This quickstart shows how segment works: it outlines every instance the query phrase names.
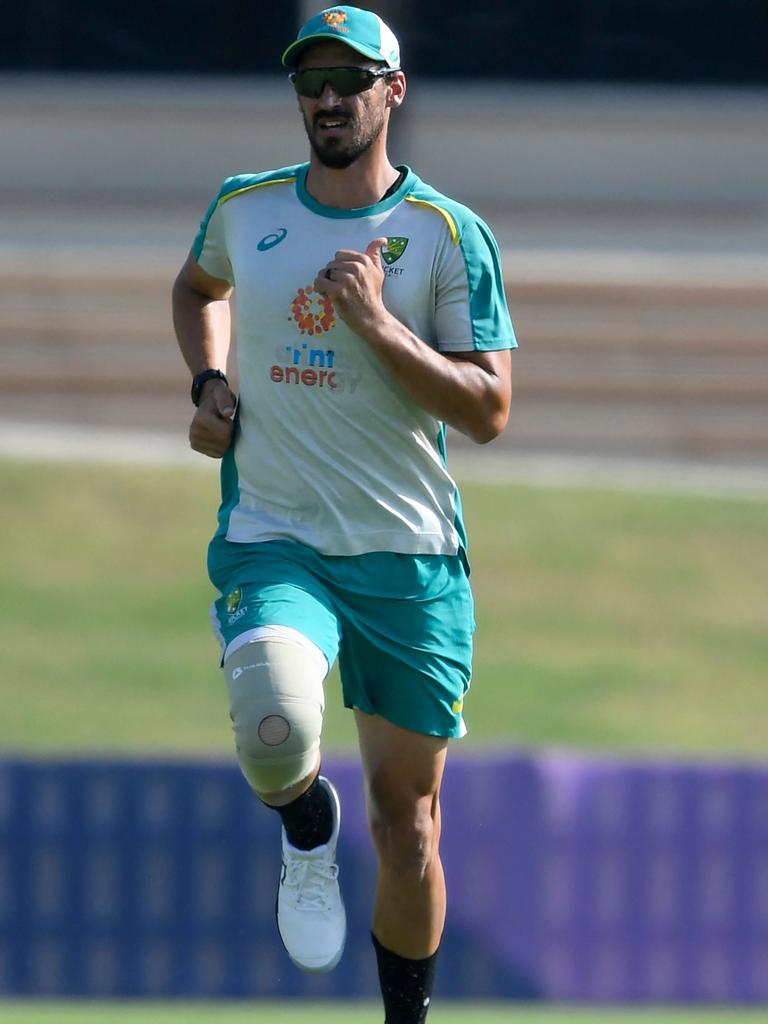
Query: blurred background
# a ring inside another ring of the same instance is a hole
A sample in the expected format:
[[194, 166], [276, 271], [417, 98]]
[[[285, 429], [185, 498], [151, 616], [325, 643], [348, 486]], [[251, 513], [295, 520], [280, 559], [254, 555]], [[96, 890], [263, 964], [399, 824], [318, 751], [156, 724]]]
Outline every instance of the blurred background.
[[[391, 156], [489, 221], [503, 250], [507, 295], [519, 339], [511, 426], [489, 449], [451, 437], [451, 462], [465, 487], [481, 616], [469, 737], [450, 769], [451, 791], [472, 794], [448, 808], [445, 851], [456, 906], [446, 941], [444, 992], [458, 997], [593, 1001], [756, 1003], [768, 1001], [767, 536], [768, 424], [768, 9], [762, 0], [491, 0], [480, 4], [389, 1], [371, 5], [399, 34], [411, 91], [393, 127]], [[19, 0], [4, 9], [0, 32], [0, 463], [2, 639], [0, 801], [0, 995], [372, 996], [376, 990], [366, 945], [326, 980], [300, 977], [282, 960], [270, 922], [275, 824], [254, 807], [233, 766], [214, 649], [205, 627], [204, 547], [214, 522], [217, 468], [186, 450], [190, 383], [170, 330], [170, 285], [224, 176], [303, 161], [307, 142], [278, 56], [316, 5], [162, 0], [115, 5], [83, 0]], [[372, 874], [351, 725], [329, 699], [327, 742], [350, 811], [344, 870], [353, 897], [353, 934], [366, 935]]]

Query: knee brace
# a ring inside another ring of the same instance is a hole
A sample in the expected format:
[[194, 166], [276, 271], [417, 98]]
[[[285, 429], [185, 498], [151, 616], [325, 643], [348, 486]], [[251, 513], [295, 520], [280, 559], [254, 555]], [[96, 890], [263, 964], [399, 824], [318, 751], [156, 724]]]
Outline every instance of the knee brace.
[[226, 659], [223, 666], [229, 694], [230, 710], [240, 768], [256, 794], [268, 794], [282, 791], [309, 775], [317, 764], [324, 707], [323, 683], [327, 667], [321, 652], [282, 637], [268, 637], [254, 640], [240, 647]]

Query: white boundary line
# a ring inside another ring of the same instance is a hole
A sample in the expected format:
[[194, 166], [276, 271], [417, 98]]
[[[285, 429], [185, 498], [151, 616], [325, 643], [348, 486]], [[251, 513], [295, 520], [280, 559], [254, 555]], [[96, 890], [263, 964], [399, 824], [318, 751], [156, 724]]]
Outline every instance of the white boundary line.
[[[468, 451], [459, 449], [451, 453], [449, 444], [449, 466], [459, 480], [502, 485], [512, 483], [557, 488], [595, 487], [616, 490], [702, 495], [730, 498], [768, 500], [768, 467], [743, 463], [706, 463], [690, 461], [654, 460], [593, 456], [517, 453], [508, 449]], [[191, 451], [185, 436], [164, 432], [135, 431], [59, 424], [22, 424], [0, 420], [0, 459], [33, 462], [72, 462], [109, 465], [129, 465], [190, 468], [217, 473], [220, 462]]]

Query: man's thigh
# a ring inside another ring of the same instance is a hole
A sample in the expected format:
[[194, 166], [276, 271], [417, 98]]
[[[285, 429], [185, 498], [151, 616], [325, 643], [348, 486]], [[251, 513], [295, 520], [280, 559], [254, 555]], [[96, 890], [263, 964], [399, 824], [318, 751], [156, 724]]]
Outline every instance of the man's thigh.
[[340, 621], [331, 601], [321, 584], [308, 572], [302, 575], [293, 565], [291, 571], [271, 572], [262, 579], [254, 572], [249, 573], [248, 582], [233, 585], [215, 601], [211, 609], [211, 620], [214, 632], [222, 645], [222, 661], [240, 646], [256, 636], [264, 636], [264, 629], [277, 629], [281, 635], [292, 632], [299, 643], [303, 639], [322, 652], [330, 669], [337, 658], [340, 638]]
[[399, 555], [382, 557], [376, 571], [387, 574], [387, 582], [378, 587], [372, 578], [368, 592], [363, 587], [347, 588], [338, 603], [342, 621], [342, 636], [339, 660], [345, 704], [369, 715], [377, 715], [404, 729], [437, 737], [461, 737], [466, 731], [462, 713], [465, 696], [470, 684], [474, 620], [472, 594], [460, 559]]

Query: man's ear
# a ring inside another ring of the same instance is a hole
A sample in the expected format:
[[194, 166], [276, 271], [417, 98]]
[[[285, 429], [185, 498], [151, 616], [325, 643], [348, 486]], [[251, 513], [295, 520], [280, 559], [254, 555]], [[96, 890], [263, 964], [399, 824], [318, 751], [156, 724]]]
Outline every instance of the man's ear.
[[388, 90], [386, 107], [393, 109], [399, 107], [402, 103], [406, 95], [407, 87], [405, 74], [401, 71], [396, 71], [387, 79], [387, 86]]

